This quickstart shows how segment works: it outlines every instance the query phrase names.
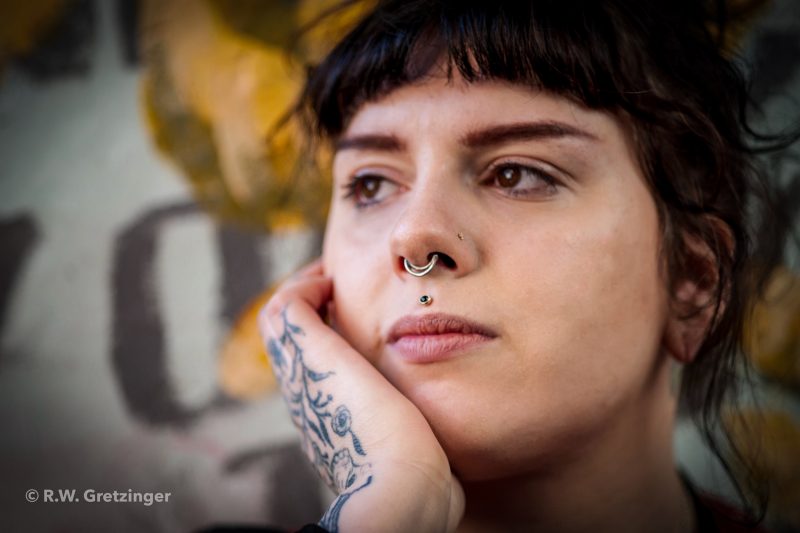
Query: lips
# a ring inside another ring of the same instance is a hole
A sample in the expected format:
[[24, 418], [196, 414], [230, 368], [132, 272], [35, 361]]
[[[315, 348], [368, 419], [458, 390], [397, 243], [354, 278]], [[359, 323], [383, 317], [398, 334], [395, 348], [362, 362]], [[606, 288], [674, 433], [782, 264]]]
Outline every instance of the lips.
[[417, 363], [428, 363], [448, 359], [477, 346], [489, 342], [498, 336], [490, 327], [453, 315], [439, 314], [429, 314], [418, 316], [406, 316], [397, 321], [390, 330], [387, 341], [406, 361]]

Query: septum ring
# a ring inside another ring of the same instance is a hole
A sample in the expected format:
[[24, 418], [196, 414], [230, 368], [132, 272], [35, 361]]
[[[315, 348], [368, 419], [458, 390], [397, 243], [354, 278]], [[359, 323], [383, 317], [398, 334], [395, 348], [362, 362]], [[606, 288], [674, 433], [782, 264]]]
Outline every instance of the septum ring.
[[416, 277], [422, 277], [429, 273], [435, 266], [439, 258], [438, 254], [433, 254], [433, 255], [429, 263], [423, 266], [417, 266], [409, 262], [407, 258], [403, 258], [403, 264], [406, 271], [410, 274]]

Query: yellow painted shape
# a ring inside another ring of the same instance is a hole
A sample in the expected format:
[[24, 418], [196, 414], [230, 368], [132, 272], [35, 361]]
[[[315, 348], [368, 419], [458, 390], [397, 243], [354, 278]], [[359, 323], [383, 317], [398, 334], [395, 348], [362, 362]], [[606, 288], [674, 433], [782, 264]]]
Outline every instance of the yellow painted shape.
[[787, 268], [781, 267], [775, 272], [766, 292], [764, 301], [757, 304], [744, 332], [744, 344], [752, 362], [763, 375], [789, 386], [799, 388], [800, 384], [800, 279]]
[[[365, 15], [377, 4], [377, 0], [362, 0], [340, 8], [344, 3], [340, 0], [302, 0], [299, 4], [297, 15], [298, 27], [304, 29], [300, 39], [301, 49], [304, 58], [312, 63], [317, 63], [322, 60], [338, 41]], [[315, 24], [321, 17], [325, 17], [320, 24]], [[329, 16], [326, 15], [335, 8], [335, 13]]]
[[0, 11], [0, 68], [12, 57], [26, 54], [30, 52], [44, 35], [58, 22], [64, 10], [66, 4], [64, 0], [3, 0], [2, 7]]
[[257, 398], [276, 389], [276, 381], [263, 343], [258, 328], [257, 321], [258, 313], [272, 295], [274, 287], [255, 298], [238, 318], [223, 345], [220, 355], [219, 378], [222, 389], [231, 396], [243, 400], [249, 400]]
[[759, 477], [766, 480], [770, 488], [769, 515], [778, 517], [784, 525], [800, 528], [800, 450], [800, 422], [786, 413], [777, 411], [747, 411], [737, 416], [729, 415], [726, 420], [734, 440], [751, 463], [757, 465], [756, 472]]
[[[306, 224], [321, 225], [327, 208], [329, 186], [311, 167], [300, 176], [297, 171], [299, 157], [308, 155], [305, 143], [294, 122], [275, 132], [275, 127], [286, 115], [296, 98], [303, 72], [300, 68], [292, 69], [287, 53], [282, 49], [233, 31], [222, 16], [205, 1], [170, 0], [165, 2], [148, 2], [143, 19], [146, 74], [142, 94], [148, 125], [159, 149], [178, 164], [192, 184], [196, 196], [206, 209], [218, 217], [263, 227], [275, 221], [283, 227], [289, 212], [295, 220], [299, 213]], [[193, 144], [186, 141], [187, 132], [197, 138]], [[266, 11], [280, 4], [264, 3]], [[286, 17], [284, 8], [278, 11]]]

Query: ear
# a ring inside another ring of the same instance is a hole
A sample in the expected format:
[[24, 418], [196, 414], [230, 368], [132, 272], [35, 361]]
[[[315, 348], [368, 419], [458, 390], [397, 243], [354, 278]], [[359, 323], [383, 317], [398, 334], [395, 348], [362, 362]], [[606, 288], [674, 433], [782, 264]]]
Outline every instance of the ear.
[[665, 349], [676, 360], [682, 363], [688, 363], [693, 361], [700, 347], [711, 324], [714, 312], [713, 297], [713, 290], [705, 289], [695, 281], [685, 280], [679, 283], [673, 297], [675, 302], [671, 307], [662, 342]]
[[[684, 234], [683, 245], [686, 258], [682, 269], [672, 287], [672, 296], [669, 314], [663, 337], [662, 344], [671, 357], [684, 364], [693, 361], [715, 318], [715, 300], [718, 289], [719, 279], [717, 268], [718, 262], [717, 256], [707, 242], [696, 236]], [[709, 217], [709, 225], [713, 230], [719, 244], [720, 252], [733, 254], [733, 240], [729, 229], [721, 220]], [[728, 290], [723, 290], [723, 297], [719, 309], [719, 315], [725, 310], [725, 296]]]

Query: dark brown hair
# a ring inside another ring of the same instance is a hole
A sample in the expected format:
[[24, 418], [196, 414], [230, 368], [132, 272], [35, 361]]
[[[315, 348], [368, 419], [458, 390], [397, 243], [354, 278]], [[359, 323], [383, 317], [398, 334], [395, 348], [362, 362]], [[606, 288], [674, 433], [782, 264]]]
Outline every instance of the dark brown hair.
[[[583, 1], [545, 0], [525, 2], [450, 0], [381, 0], [310, 74], [297, 110], [318, 139], [336, 140], [361, 105], [426, 76], [435, 63], [445, 60], [450, 76], [456, 72], [468, 82], [503, 80], [561, 95], [586, 107], [619, 115], [630, 125], [642, 170], [658, 206], [669, 288], [688, 278], [712, 290], [713, 320], [696, 357], [683, 370], [680, 391], [681, 408], [694, 419], [712, 449], [735, 482], [747, 510], [756, 515], [764, 514], [766, 500], [754, 501], [743, 495], [764, 494], [762, 490], [743, 490], [723, 452], [733, 450], [733, 460], [740, 459], [719, 420], [722, 407], [735, 400], [742, 367], [747, 365], [741, 349], [744, 320], [775, 266], [781, 262], [789, 225], [756, 158], [757, 153], [784, 148], [799, 138], [797, 133], [771, 136], [755, 133], [747, 115], [753, 111], [742, 66], [727, 57], [722, 48], [726, 18], [722, 3], [696, 0], [623, 0]], [[675, 302], [688, 319], [703, 310]], [[702, 256], [689, 242], [702, 242], [714, 256]]]

